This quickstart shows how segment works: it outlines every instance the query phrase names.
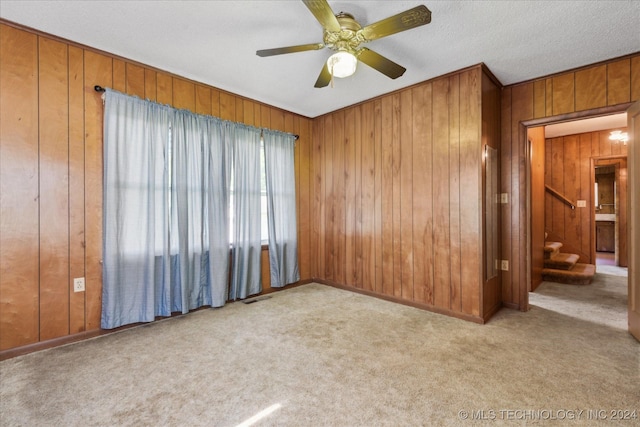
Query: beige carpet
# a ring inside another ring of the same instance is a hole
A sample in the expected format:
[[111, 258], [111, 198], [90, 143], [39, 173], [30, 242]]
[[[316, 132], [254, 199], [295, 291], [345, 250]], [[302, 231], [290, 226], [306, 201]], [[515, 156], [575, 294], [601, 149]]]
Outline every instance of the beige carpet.
[[[218, 310], [206, 310], [70, 345], [0, 362], [0, 424], [4, 426], [114, 426], [237, 426], [268, 408], [272, 412], [252, 425], [309, 426], [375, 426], [545, 424], [554, 425], [638, 425], [638, 421], [626, 422], [595, 421], [596, 415], [610, 417], [610, 410], [640, 410], [640, 345], [616, 322], [598, 320], [597, 316], [566, 314], [554, 309], [554, 301], [568, 296], [550, 284], [527, 313], [504, 309], [484, 326], [317, 284], [311, 284], [273, 294], [271, 298], [252, 304], [235, 303]], [[594, 282], [614, 287], [618, 285], [599, 275]]]

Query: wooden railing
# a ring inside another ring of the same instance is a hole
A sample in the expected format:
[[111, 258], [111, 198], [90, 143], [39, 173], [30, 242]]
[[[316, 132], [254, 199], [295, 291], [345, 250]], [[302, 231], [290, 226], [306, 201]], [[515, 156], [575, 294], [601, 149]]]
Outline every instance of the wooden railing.
[[545, 190], [554, 196], [567, 205], [572, 209], [575, 209], [575, 206], [573, 202], [569, 199], [556, 190], [551, 187], [547, 185], [545, 185]]

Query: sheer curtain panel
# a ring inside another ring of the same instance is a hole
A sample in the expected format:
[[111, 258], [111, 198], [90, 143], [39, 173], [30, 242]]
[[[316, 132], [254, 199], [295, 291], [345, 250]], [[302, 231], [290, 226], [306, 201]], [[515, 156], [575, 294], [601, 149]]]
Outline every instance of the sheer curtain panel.
[[176, 311], [184, 313], [203, 305], [222, 306], [227, 299], [229, 252], [229, 223], [228, 212], [230, 164], [227, 123], [212, 117], [201, 116], [107, 90], [105, 94], [104, 138], [104, 244], [102, 328], [108, 329], [131, 323], [153, 321], [156, 316], [167, 316]]
[[261, 274], [261, 216], [260, 136], [260, 130], [252, 127], [236, 124], [233, 147], [232, 188], [233, 198], [233, 231], [231, 240], [232, 252], [232, 273], [230, 288], [230, 299], [241, 299], [262, 291]]
[[295, 187], [294, 156], [295, 140], [293, 135], [265, 130], [263, 132], [264, 141], [269, 235], [269, 254], [271, 287], [281, 287], [300, 280], [297, 252], [296, 196]]

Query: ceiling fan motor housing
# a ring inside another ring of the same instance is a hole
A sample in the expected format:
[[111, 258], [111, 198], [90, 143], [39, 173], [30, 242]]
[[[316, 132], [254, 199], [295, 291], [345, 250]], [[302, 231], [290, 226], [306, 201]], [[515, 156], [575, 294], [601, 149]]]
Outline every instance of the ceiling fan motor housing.
[[324, 30], [323, 39], [325, 46], [336, 51], [346, 51], [352, 53], [354, 53], [358, 46], [362, 43], [367, 41], [362, 34], [361, 26], [352, 15], [344, 12], [339, 12], [336, 16], [341, 28], [340, 31], [330, 31], [326, 29]]

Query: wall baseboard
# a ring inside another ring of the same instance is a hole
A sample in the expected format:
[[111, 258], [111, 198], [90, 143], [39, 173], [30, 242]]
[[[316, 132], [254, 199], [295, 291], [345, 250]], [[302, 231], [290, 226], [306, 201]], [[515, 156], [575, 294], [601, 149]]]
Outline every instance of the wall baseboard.
[[484, 324], [486, 321], [482, 317], [470, 315], [436, 307], [428, 304], [418, 303], [406, 300], [400, 298], [377, 293], [363, 289], [355, 288], [340, 284], [331, 281], [320, 279], [314, 279], [313, 282], [322, 284], [340, 289], [354, 292], [397, 303], [440, 314], [480, 324]]

